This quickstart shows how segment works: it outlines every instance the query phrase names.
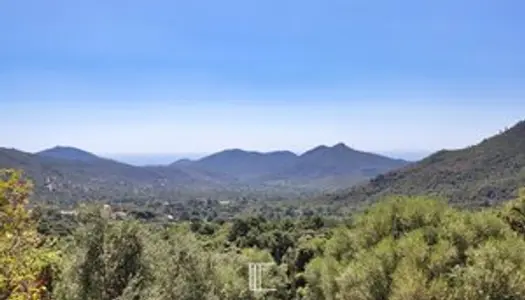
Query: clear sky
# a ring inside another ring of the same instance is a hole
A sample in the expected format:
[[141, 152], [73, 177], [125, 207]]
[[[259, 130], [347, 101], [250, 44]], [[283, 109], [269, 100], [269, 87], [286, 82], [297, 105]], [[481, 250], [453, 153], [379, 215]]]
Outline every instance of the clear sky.
[[520, 0], [362, 1], [264, 0], [181, 1], [175, 0], [75, 0], [2, 0], [0, 4], [0, 111], [2, 115], [1, 146], [33, 151], [56, 145], [70, 145], [97, 153], [206, 153], [228, 148], [242, 148], [262, 151], [280, 149], [301, 151], [320, 144], [344, 143], [358, 149], [382, 152], [403, 151], [427, 151], [468, 146], [525, 117], [525, 2]]

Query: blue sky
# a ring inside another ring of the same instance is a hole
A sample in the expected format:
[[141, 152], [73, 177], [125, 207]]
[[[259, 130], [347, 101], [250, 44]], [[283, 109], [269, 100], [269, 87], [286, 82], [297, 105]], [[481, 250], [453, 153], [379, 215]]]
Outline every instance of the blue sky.
[[342, 142], [359, 149], [382, 152], [428, 151], [468, 146], [525, 117], [525, 20], [522, 15], [525, 2], [517, 0], [488, 1], [419, 1], [413, 0], [385, 1], [273, 1], [224, 0], [220, 1], [117, 0], [111, 1], [5, 0], [0, 2], [0, 105], [5, 129], [0, 134], [1, 146], [33, 151], [59, 144], [76, 146], [97, 153], [206, 153], [234, 147], [256, 150], [289, 149], [300, 152], [317, 145]]

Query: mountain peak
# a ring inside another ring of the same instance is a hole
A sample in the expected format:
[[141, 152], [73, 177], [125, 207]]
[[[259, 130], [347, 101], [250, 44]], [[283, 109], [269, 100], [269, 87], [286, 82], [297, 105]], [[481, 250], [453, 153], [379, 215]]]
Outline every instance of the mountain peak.
[[340, 152], [353, 151], [353, 149], [352, 149], [345, 144], [341, 142], [331, 147], [329, 147], [325, 145], [321, 145], [309, 150], [302, 154], [302, 156], [318, 155], [322, 153], [326, 153]]
[[341, 142], [337, 144], [332, 147], [334, 149], [352, 149], [345, 144], [346, 143]]
[[61, 150], [69, 151], [73, 151], [84, 152], [88, 153], [87, 151], [83, 150], [80, 149], [75, 147], [62, 145], [57, 145], [51, 148], [47, 149], [39, 152], [50, 151], [63, 151]]
[[82, 161], [91, 161], [101, 159], [101, 158], [89, 152], [74, 147], [68, 146], [57, 145], [57, 146], [35, 153], [36, 155], [61, 159], [73, 160]]
[[209, 156], [218, 155], [216, 154], [225, 155], [225, 154], [232, 155], [248, 155], [253, 154], [256, 152], [244, 150], [239, 148], [232, 148], [230, 149], [226, 149], [224, 150], [211, 155]]

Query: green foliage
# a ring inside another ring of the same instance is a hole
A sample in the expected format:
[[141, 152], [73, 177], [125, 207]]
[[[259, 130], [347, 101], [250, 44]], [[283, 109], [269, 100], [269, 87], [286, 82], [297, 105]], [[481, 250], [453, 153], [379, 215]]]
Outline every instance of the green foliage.
[[523, 236], [525, 236], [525, 189], [521, 189], [519, 195], [519, 197], [515, 200], [508, 202], [503, 208], [501, 213], [501, 217], [510, 225], [513, 230], [517, 232]]
[[45, 242], [37, 233], [36, 226], [32, 220], [26, 206], [31, 190], [31, 183], [23, 179], [21, 173], [13, 170], [2, 170], [0, 174], [0, 299], [20, 300], [25, 299], [40, 299], [46, 295], [46, 285], [38, 284], [43, 275], [42, 271], [56, 259], [56, 253], [45, 246]]
[[451, 276], [455, 279], [453, 285], [455, 288], [451, 293], [454, 299], [463, 299], [467, 300], [482, 299], [523, 299], [525, 295], [525, 241], [513, 239], [489, 239], [478, 247], [473, 247], [467, 252], [468, 259], [465, 267], [456, 269], [451, 272]]
[[524, 203], [522, 198], [515, 200], [499, 210], [490, 210], [471, 212], [453, 210], [441, 202], [420, 198], [408, 198], [398, 197], [376, 205], [359, 217], [351, 228], [342, 227], [336, 230], [326, 245], [325, 253], [311, 261], [306, 268], [308, 284], [303, 293], [306, 299], [474, 299], [525, 299], [525, 275], [523, 271], [525, 267], [525, 240], [521, 237], [520, 216], [512, 213]]
[[158, 284], [149, 291], [151, 299], [185, 299], [189, 300], [208, 299], [215, 299], [218, 292], [214, 284], [214, 273], [212, 257], [199, 249], [197, 241], [190, 235], [177, 235], [161, 241], [156, 240], [153, 244], [149, 244], [149, 253], [150, 257], [155, 257], [155, 260], [151, 262], [155, 280]]
[[[296, 219], [285, 218], [274, 220], [259, 216], [240, 216], [231, 221], [215, 222], [196, 218], [187, 222], [160, 223], [153, 220], [133, 221], [112, 219], [102, 213], [99, 207], [89, 205], [79, 209], [79, 215], [72, 220], [76, 228], [72, 235], [61, 235], [58, 246], [60, 253], [59, 270], [52, 295], [53, 299], [76, 300], [140, 300], [180, 299], [185, 300], [215, 299], [250, 300], [263, 299], [342, 300], [349, 299], [383, 300], [426, 299], [430, 300], [525, 299], [525, 190], [519, 197], [500, 207], [473, 211], [462, 210], [448, 206], [446, 202], [422, 197], [393, 197], [375, 205], [348, 221], [334, 224], [323, 218], [312, 216]], [[263, 276], [263, 286], [276, 288], [273, 292], [255, 293], [248, 289], [248, 263], [271, 262], [275, 264]]]
[[56, 298], [67, 300], [80, 299], [78, 300], [142, 299], [141, 294], [149, 278], [149, 270], [144, 255], [144, 244], [142, 240], [142, 234], [137, 224], [127, 222], [112, 224], [95, 211], [88, 211], [84, 217], [85, 224], [76, 232], [74, 241], [64, 249], [64, 255], [61, 262], [63, 273], [56, 287]]

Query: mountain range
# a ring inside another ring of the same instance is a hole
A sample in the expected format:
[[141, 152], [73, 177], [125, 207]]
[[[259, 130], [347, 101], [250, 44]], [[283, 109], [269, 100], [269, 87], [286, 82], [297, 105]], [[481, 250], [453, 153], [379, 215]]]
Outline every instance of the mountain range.
[[197, 160], [179, 160], [168, 165], [158, 166], [134, 166], [102, 157], [74, 147], [58, 146], [35, 153], [27, 153], [14, 149], [0, 148], [0, 168], [13, 168], [22, 169], [35, 182], [37, 195], [48, 199], [54, 197], [71, 199], [76, 198], [85, 199], [90, 197], [100, 199], [117, 197], [126, 198], [154, 196], [169, 199], [182, 190], [204, 191], [217, 190], [266, 190], [271, 189], [277, 193], [282, 190], [317, 191], [341, 188], [367, 179], [387, 171], [407, 165], [409, 162], [353, 149], [341, 143], [332, 147], [322, 146], [317, 147], [300, 155], [287, 151], [279, 151], [266, 153], [232, 149], [222, 151]]
[[521, 121], [510, 128], [475, 145], [457, 150], [442, 150], [416, 162], [411, 162], [353, 149], [341, 143], [333, 146], [319, 146], [299, 155], [289, 151], [278, 151], [265, 153], [235, 149], [228, 149], [196, 160], [184, 159], [163, 166], [134, 166], [98, 156], [76, 148], [59, 146], [36, 153], [27, 153], [14, 149], [0, 148], [0, 168], [21, 168], [36, 184], [36, 196], [45, 199], [65, 199], [71, 202], [85, 199], [126, 200], [130, 201], [160, 199], [167, 201], [177, 199], [188, 192], [192, 197], [227, 192], [228, 196], [245, 196], [255, 192], [259, 195], [295, 196], [301, 194], [318, 195], [317, 200], [347, 207], [378, 200], [389, 195], [434, 195], [458, 204], [469, 206], [489, 205], [516, 197], [518, 188], [525, 187], [525, 121]]

